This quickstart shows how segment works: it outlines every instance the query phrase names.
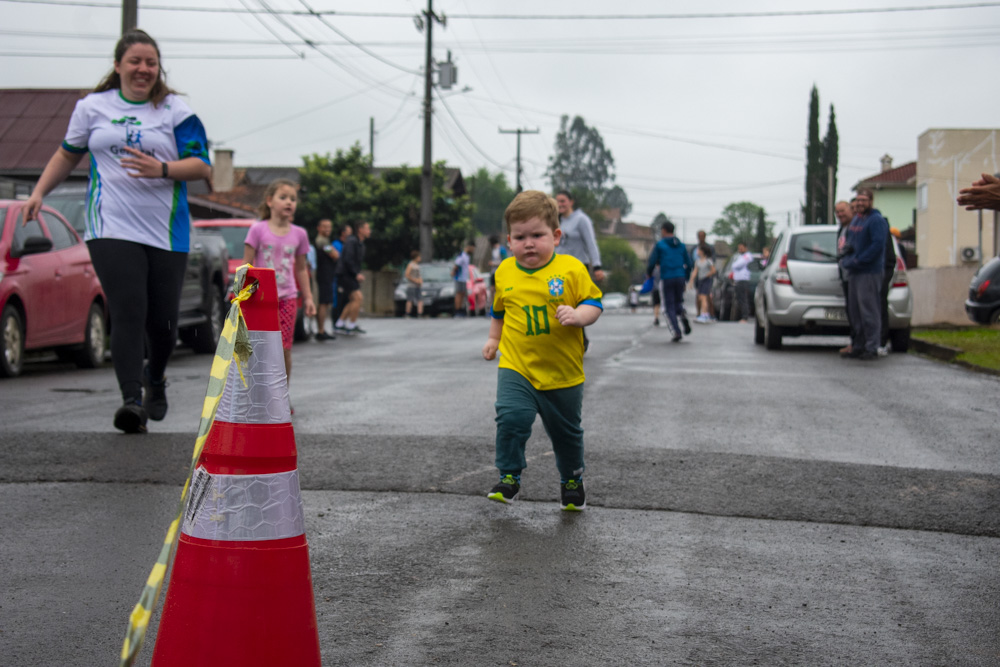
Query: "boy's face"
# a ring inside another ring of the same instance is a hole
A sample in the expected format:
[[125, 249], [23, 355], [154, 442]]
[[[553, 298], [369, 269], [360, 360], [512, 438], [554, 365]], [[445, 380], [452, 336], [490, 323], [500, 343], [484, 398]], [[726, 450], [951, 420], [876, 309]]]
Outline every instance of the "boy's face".
[[542, 267], [550, 260], [561, 237], [561, 229], [552, 230], [540, 217], [536, 216], [526, 221], [511, 223], [508, 238], [508, 243], [513, 254], [520, 265], [526, 268], [533, 269]]

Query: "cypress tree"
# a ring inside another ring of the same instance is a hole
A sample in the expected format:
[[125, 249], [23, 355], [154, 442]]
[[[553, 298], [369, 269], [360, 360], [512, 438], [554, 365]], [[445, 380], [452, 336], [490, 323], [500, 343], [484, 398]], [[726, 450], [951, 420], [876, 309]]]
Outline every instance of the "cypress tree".
[[[823, 210], [826, 211], [830, 210], [830, 200], [835, 199], [837, 190], [837, 172], [839, 157], [838, 135], [835, 118], [835, 113], [833, 104], [831, 102], [829, 116], [828, 127], [823, 142], [823, 159], [824, 167], [833, 169], [833, 176], [832, 191], [828, 192], [826, 197], [827, 205]], [[829, 220], [828, 223], [833, 223], [833, 220]]]
[[815, 85], [811, 89], [809, 110], [808, 133], [805, 191], [805, 204], [803, 210], [803, 219], [805, 224], [816, 224], [823, 215], [821, 208], [823, 202], [821, 195], [825, 182], [825, 170], [823, 166], [823, 146], [819, 134], [819, 100], [818, 91]]

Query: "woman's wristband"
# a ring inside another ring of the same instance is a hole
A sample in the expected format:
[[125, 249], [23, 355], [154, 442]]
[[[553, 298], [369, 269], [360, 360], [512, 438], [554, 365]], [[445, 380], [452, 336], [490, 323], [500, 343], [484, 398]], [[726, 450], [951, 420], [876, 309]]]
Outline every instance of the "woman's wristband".
[[167, 178], [169, 178], [168, 171], [168, 163], [166, 162], [161, 162], [162, 166], [162, 177], [166, 179]]

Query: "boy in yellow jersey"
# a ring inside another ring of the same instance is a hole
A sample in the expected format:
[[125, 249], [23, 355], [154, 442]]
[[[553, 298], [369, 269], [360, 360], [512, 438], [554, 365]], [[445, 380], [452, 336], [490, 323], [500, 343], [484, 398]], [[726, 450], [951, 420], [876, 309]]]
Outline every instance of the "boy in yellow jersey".
[[583, 431], [581, 421], [584, 376], [583, 367], [584, 342], [583, 327], [594, 323], [602, 313], [601, 292], [593, 282], [583, 262], [571, 256], [554, 254], [561, 236], [557, 203], [541, 191], [526, 191], [517, 195], [504, 213], [512, 256], [502, 261], [495, 273], [495, 292], [489, 337], [481, 352], [486, 360], [493, 360], [500, 353], [496, 404], [496, 463], [501, 479], [486, 497], [506, 504], [514, 501], [520, 490], [520, 473], [526, 467], [525, 448], [536, 414], [540, 414], [552, 444], [561, 481], [561, 509], [576, 512], [585, 508]]

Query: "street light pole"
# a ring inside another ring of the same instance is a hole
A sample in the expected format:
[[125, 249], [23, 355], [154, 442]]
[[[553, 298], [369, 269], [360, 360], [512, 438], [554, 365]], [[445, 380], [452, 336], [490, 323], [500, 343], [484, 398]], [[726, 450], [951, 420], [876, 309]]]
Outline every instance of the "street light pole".
[[499, 127], [499, 133], [504, 134], [517, 134], [516, 167], [516, 193], [522, 192], [521, 177], [522, 172], [521, 163], [521, 134], [539, 134], [539, 129], [532, 130], [521, 128], [510, 130], [505, 130]]

